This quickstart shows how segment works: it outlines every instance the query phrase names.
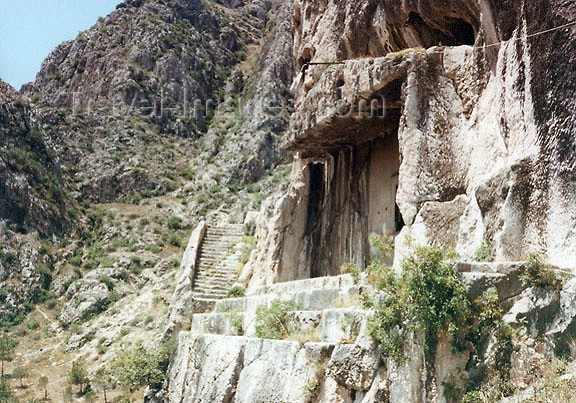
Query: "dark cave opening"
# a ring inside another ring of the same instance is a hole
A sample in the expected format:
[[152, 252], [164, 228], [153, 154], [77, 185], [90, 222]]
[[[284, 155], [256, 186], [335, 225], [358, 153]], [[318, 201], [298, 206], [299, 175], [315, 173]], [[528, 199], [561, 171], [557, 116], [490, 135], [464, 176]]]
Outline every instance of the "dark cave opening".
[[399, 233], [405, 225], [401, 212], [399, 208], [398, 204], [395, 204], [395, 229], [396, 233]]
[[422, 46], [426, 48], [439, 45], [442, 46], [456, 46], [465, 45], [474, 46], [476, 39], [476, 33], [474, 28], [471, 24], [460, 18], [445, 17], [443, 24], [439, 25], [433, 26], [422, 18], [417, 12], [411, 12], [408, 18], [407, 25], [413, 28], [417, 35]]
[[[311, 236], [311, 240], [314, 245], [321, 245], [321, 232], [318, 230], [321, 225], [322, 210], [325, 196], [325, 164], [318, 162], [309, 164], [310, 174], [309, 193], [308, 197], [307, 226], [306, 233]], [[320, 254], [315, 254], [312, 259], [311, 270], [310, 274], [312, 278], [327, 275], [321, 269], [321, 265], [317, 260]]]
[[468, 23], [461, 19], [457, 19], [447, 18], [449, 22], [448, 28], [452, 36], [452, 41], [448, 41], [447, 45], [452, 46], [466, 45], [473, 46], [476, 40], [476, 36], [474, 28]]

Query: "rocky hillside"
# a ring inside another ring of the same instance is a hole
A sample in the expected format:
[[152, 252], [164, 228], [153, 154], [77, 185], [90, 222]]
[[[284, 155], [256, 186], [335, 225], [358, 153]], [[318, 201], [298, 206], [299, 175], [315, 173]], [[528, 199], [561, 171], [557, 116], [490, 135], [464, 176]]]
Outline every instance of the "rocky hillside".
[[0, 395], [29, 400], [47, 395], [52, 401], [247, 402], [417, 402], [568, 401], [574, 394], [576, 223], [574, 81], [576, 6], [566, 1], [487, 1], [170, 0], [127, 0], [75, 39], [61, 44], [45, 60], [35, 80], [18, 92], [0, 81], [0, 342], [9, 347], [19, 342], [4, 363], [8, 376], [0, 378]]
[[[202, 166], [214, 159], [221, 149], [228, 150], [223, 166], [224, 184], [231, 182], [255, 181], [282, 160], [276, 143], [287, 122], [287, 116], [264, 108], [269, 105], [288, 104], [287, 87], [291, 79], [290, 28], [285, 22], [291, 13], [274, 2], [254, 1], [232, 5], [198, 1], [159, 2], [129, 1], [118, 6], [117, 10], [77, 37], [55, 49], [44, 62], [35, 81], [22, 89], [35, 104], [34, 114], [40, 130], [53, 142], [59, 156], [72, 175], [81, 199], [101, 202], [129, 198], [136, 193], [159, 195], [175, 188], [177, 180], [195, 170], [194, 158], [204, 154]], [[218, 133], [218, 142], [208, 135], [207, 140], [198, 141], [209, 128]]]

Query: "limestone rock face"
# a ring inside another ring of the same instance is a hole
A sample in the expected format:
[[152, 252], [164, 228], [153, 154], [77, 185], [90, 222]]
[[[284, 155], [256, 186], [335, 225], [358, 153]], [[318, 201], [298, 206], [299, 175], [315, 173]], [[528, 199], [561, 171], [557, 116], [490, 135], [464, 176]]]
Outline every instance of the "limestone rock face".
[[107, 287], [106, 284], [95, 278], [85, 278], [74, 282], [68, 289], [66, 293], [66, 302], [63, 306], [60, 312], [59, 317], [60, 322], [67, 325], [89, 318], [89, 315], [97, 314], [105, 310], [110, 300], [110, 291]]
[[66, 208], [71, 205], [65, 194], [62, 174], [59, 162], [50, 146], [39, 132], [33, 129], [30, 116], [30, 101], [25, 97], [18, 95], [14, 89], [0, 80], [0, 195], [0, 219], [5, 220], [12, 229], [23, 231], [37, 231], [45, 235], [61, 232], [67, 227], [69, 218]]
[[[294, 54], [299, 75], [294, 79], [295, 111], [291, 120], [291, 137], [286, 146], [299, 158], [289, 197], [293, 198], [298, 187], [298, 200], [263, 211], [275, 222], [267, 227], [300, 229], [281, 236], [262, 234], [254, 262], [268, 261], [273, 268], [264, 281], [273, 282], [283, 278], [323, 275], [337, 273], [340, 265], [349, 261], [361, 263], [369, 259], [369, 235], [375, 233], [397, 235], [396, 266], [407, 252], [405, 240], [456, 248], [463, 258], [473, 258], [481, 243], [491, 244], [496, 261], [520, 261], [529, 251], [545, 252], [551, 263], [573, 270], [576, 266], [576, 216], [572, 207], [576, 199], [574, 139], [574, 90], [572, 62], [576, 56], [573, 26], [542, 35], [529, 35], [565, 23], [576, 13], [575, 6], [558, 1], [552, 3], [511, 1], [493, 6], [484, 1], [472, 2], [411, 1], [400, 4], [376, 0], [367, 2], [295, 2]], [[287, 245], [302, 245], [290, 253], [299, 258], [288, 264], [283, 259]], [[390, 163], [379, 166], [386, 158], [383, 149], [391, 153]], [[262, 276], [254, 276], [255, 283], [262, 284]], [[563, 44], [552, 50], [552, 42]]]

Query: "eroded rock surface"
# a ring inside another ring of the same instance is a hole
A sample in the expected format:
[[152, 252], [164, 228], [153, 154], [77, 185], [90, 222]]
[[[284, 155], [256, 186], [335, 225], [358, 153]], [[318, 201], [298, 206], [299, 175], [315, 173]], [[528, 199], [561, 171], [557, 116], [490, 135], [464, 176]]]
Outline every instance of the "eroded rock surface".
[[[396, 266], [410, 250], [405, 240], [456, 248], [464, 258], [472, 259], [483, 242], [490, 245], [497, 261], [518, 261], [531, 251], [543, 251], [553, 264], [572, 270], [576, 267], [575, 216], [571, 207], [576, 199], [575, 180], [569, 172], [574, 166], [574, 121], [566, 115], [574, 112], [571, 62], [576, 56], [574, 27], [567, 27], [539, 36], [527, 35], [565, 24], [576, 11], [559, 1], [550, 4], [509, 1], [506, 6], [477, 2], [416, 1], [399, 4], [376, 0], [359, 4], [351, 2], [295, 2], [294, 53], [300, 73], [294, 80], [295, 110], [291, 120], [291, 137], [286, 146], [298, 156], [290, 191], [273, 206], [269, 204], [263, 211], [268, 221], [259, 231], [259, 249], [249, 266], [264, 266], [266, 271], [254, 274], [254, 284], [333, 274], [347, 261], [368, 262], [370, 233], [398, 235], [396, 243]], [[395, 154], [396, 166], [390, 178], [379, 165], [386, 155], [382, 149]], [[557, 55], [562, 62], [555, 67], [545, 53]], [[548, 43], [563, 42], [562, 47], [552, 51]], [[548, 80], [546, 71], [563, 72]], [[397, 153], [391, 139], [398, 140]]]

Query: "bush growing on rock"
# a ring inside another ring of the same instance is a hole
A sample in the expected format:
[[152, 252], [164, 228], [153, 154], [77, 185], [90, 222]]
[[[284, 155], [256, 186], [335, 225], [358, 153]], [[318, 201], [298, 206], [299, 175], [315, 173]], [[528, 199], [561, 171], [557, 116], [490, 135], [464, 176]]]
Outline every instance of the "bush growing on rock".
[[490, 241], [485, 239], [476, 251], [475, 254], [474, 259], [479, 262], [489, 262], [493, 261], [494, 257], [493, 245]]
[[392, 269], [380, 264], [369, 267], [369, 277], [376, 288], [382, 291], [373, 301], [374, 313], [369, 319], [368, 326], [369, 334], [379, 342], [383, 355], [403, 362], [405, 345], [413, 334], [424, 334], [425, 344], [428, 354], [436, 347], [440, 331], [449, 333], [457, 343], [463, 343], [467, 323], [472, 311], [472, 306], [466, 294], [466, 288], [453, 264], [446, 260], [446, 254], [437, 248], [416, 248], [413, 255], [405, 259], [402, 265], [403, 273], [398, 277], [393, 273]]
[[235, 285], [229, 289], [227, 293], [227, 297], [234, 298], [244, 297], [245, 295], [245, 288], [239, 285]]
[[289, 313], [297, 309], [297, 305], [291, 301], [282, 301], [277, 299], [277, 300], [272, 301], [269, 307], [264, 305], [258, 307], [256, 311], [256, 323], [255, 332], [257, 337], [271, 339], [282, 339], [291, 334], [294, 330], [294, 324]]
[[532, 287], [542, 288], [561, 289], [563, 283], [562, 279], [553, 272], [552, 267], [546, 264], [544, 256], [536, 252], [532, 252], [527, 255], [524, 267], [524, 273], [520, 276], [525, 285]]

